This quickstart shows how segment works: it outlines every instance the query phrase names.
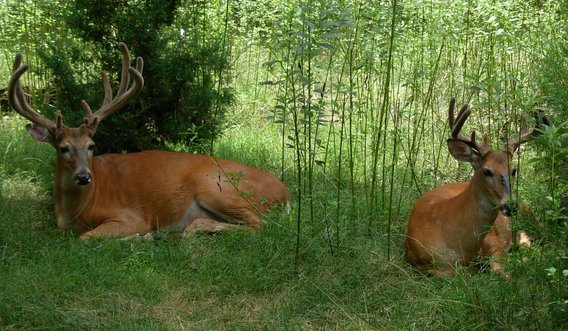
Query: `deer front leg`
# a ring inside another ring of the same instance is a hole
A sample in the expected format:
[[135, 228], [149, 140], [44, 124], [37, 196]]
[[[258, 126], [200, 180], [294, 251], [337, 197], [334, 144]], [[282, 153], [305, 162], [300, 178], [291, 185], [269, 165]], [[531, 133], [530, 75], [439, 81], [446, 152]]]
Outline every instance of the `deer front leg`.
[[127, 222], [119, 220], [107, 220], [92, 230], [83, 233], [80, 237], [81, 240], [86, 240], [92, 238], [100, 237], [121, 238], [137, 234], [143, 232], [149, 231], [148, 227], [139, 225], [137, 222]]
[[490, 258], [490, 270], [493, 272], [504, 273], [504, 266], [502, 262], [506, 255], [507, 246], [510, 241], [506, 238], [506, 233], [501, 233], [496, 226], [492, 226], [491, 228], [483, 240], [481, 244], [481, 250], [482, 256], [486, 258]]

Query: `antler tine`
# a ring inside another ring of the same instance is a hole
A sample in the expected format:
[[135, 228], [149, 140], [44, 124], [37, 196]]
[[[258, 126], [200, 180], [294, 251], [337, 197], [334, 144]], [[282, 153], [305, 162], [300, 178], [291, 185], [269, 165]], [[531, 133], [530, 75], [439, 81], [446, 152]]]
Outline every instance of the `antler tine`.
[[123, 60], [122, 62], [121, 79], [119, 87], [117, 94], [117, 96], [119, 96], [125, 93], [129, 84], [129, 78], [128, 69], [130, 66], [130, 56], [129, 51], [127, 47], [123, 42], [119, 42], [118, 46], [121, 52]]
[[469, 139], [460, 133], [463, 126], [470, 115], [471, 111], [469, 104], [464, 104], [458, 113], [457, 117], [454, 118], [455, 102], [455, 98], [452, 98], [450, 102], [449, 111], [449, 120], [451, 135], [453, 139], [459, 140], [467, 144], [471, 147], [478, 151], [481, 155], [488, 151], [488, 140], [487, 135], [483, 135], [483, 143], [481, 146], [477, 144], [476, 139], [476, 135], [475, 131], [471, 131], [471, 136]]
[[86, 118], [88, 118], [92, 116], [92, 111], [90, 107], [86, 101], [87, 100], [82, 100], [81, 105], [83, 109], [85, 117]]
[[543, 125], [550, 126], [550, 122], [548, 118], [543, 115], [542, 109], [534, 109], [533, 114], [536, 120], [536, 124], [532, 131], [528, 132], [526, 128], [520, 130], [519, 134], [514, 137], [510, 139], [508, 144], [511, 151], [515, 152], [520, 145], [527, 142], [541, 134], [540, 130], [537, 130], [543, 126]]
[[449, 113], [449, 119], [450, 131], [452, 131], [454, 124], [455, 119], [454, 118], [454, 113], [456, 101], [455, 97], [452, 97], [450, 101], [448, 115]]
[[449, 116], [450, 128], [452, 138], [457, 139], [464, 141], [468, 141], [466, 137], [460, 134], [460, 132], [465, 122], [471, 113], [471, 111], [468, 104], [464, 104], [458, 113], [457, 117], [454, 119], [455, 99], [454, 97], [450, 102]]
[[[54, 134], [56, 127], [56, 123], [38, 113], [32, 108], [28, 104], [19, 78], [29, 69], [29, 65], [25, 64], [21, 66], [22, 58], [21, 53], [18, 53], [15, 57], [13, 64], [12, 76], [11, 77], [8, 88], [8, 101], [11, 107], [17, 111], [22, 116], [37, 125], [44, 127]], [[60, 113], [57, 117], [61, 117]]]
[[465, 136], [464, 136], [459, 133], [461, 130], [465, 122], [471, 113], [471, 111], [468, 104], [464, 104], [466, 105], [463, 105], [458, 114], [455, 123], [455, 125], [452, 132], [452, 136], [457, 139], [466, 139]]
[[103, 70], [102, 75], [104, 94], [105, 96], [103, 100], [103, 105], [105, 105], [111, 103], [113, 99], [113, 95], [112, 88], [109, 82], [107, 74]]
[[141, 74], [143, 73], [143, 69], [144, 63], [142, 57], [137, 57], [136, 70]]
[[[86, 101], [81, 102], [85, 113], [86, 120], [94, 129], [104, 118], [121, 109], [133, 98], [140, 93], [144, 85], [144, 80], [142, 76], [143, 65], [143, 61], [141, 57], [137, 58], [136, 68], [131, 67], [130, 62], [130, 55], [127, 47], [122, 41], [118, 45], [122, 55], [122, 67], [121, 78], [116, 96], [113, 98], [112, 89], [108, 80], [106, 73], [102, 72], [102, 77], [105, 95], [102, 106], [94, 114]], [[130, 84], [130, 76], [134, 79], [132, 85], [128, 88]]]

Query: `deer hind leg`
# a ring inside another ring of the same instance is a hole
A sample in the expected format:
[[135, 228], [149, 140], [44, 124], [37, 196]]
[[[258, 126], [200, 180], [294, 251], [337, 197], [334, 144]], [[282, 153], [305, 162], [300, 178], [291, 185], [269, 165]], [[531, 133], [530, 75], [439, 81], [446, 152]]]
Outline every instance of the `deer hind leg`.
[[183, 235], [191, 235], [199, 232], [208, 233], [216, 233], [221, 231], [242, 229], [251, 228], [256, 228], [260, 227], [261, 221], [259, 216], [244, 206], [236, 203], [231, 204], [229, 199], [219, 203], [211, 204], [206, 203], [200, 200], [194, 199], [184, 217], [186, 221], [181, 223], [188, 224], [183, 231]]

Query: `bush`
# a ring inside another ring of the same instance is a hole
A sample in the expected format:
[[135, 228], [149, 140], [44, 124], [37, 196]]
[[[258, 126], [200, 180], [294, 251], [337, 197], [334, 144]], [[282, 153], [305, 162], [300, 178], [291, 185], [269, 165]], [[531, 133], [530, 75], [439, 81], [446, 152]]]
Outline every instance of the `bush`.
[[[100, 75], [100, 67], [109, 73], [111, 79], [118, 81], [121, 58], [117, 46], [118, 41], [124, 41], [131, 51], [131, 56], [142, 56], [145, 62], [144, 74], [145, 86], [141, 95], [126, 108], [105, 121], [97, 133], [98, 148], [103, 151], [140, 150], [156, 146], [168, 141], [202, 144], [220, 134], [225, 107], [233, 100], [231, 91], [223, 87], [228, 64], [219, 33], [207, 32], [207, 36], [199, 35], [206, 31], [217, 31], [194, 26], [196, 21], [208, 24], [203, 10], [179, 10], [180, 1], [165, 1], [150, 0], [138, 2], [96, 2], [85, 0], [77, 0], [64, 4], [59, 4], [64, 13], [63, 18], [69, 28], [78, 39], [61, 40], [44, 46], [40, 54], [59, 89], [57, 106], [64, 109], [66, 123], [73, 125], [80, 123], [81, 113], [77, 110], [84, 97], [95, 110], [102, 101], [103, 90]], [[206, 3], [196, 3], [194, 7], [204, 7]], [[74, 66], [73, 63], [81, 63], [82, 67]], [[116, 88], [117, 82], [111, 84]]]

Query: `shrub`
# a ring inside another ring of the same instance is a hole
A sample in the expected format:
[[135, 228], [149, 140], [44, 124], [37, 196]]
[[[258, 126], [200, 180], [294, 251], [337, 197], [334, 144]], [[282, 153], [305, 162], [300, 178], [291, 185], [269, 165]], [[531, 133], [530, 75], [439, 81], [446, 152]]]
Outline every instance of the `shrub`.
[[[140, 150], [160, 145], [165, 141], [194, 143], [211, 140], [220, 133], [224, 110], [232, 99], [232, 92], [224, 87], [224, 75], [228, 67], [220, 34], [214, 33], [215, 29], [205, 29], [200, 25], [208, 24], [206, 15], [200, 10], [179, 10], [179, 1], [102, 2], [77, 0], [59, 4], [64, 13], [63, 19], [76, 38], [62, 40], [44, 45], [39, 54], [53, 75], [53, 81], [59, 87], [57, 106], [64, 109], [66, 123], [73, 125], [80, 123], [81, 113], [78, 109], [81, 101], [84, 97], [95, 110], [102, 101], [103, 90], [100, 75], [100, 68], [108, 72], [110, 78], [117, 81], [121, 58], [118, 53], [117, 42], [124, 41], [131, 51], [131, 56], [142, 56], [145, 62], [144, 74], [145, 86], [140, 96], [125, 109], [106, 120], [97, 133], [98, 148], [103, 151]], [[194, 7], [207, 6], [207, 3], [196, 3]]]

